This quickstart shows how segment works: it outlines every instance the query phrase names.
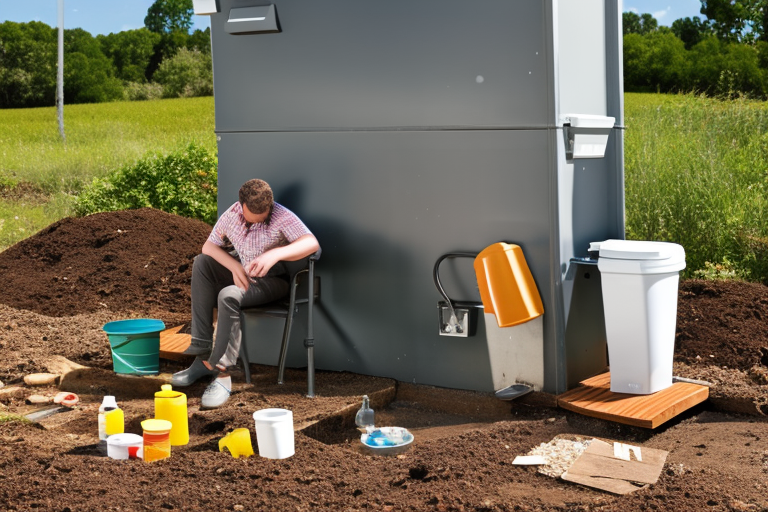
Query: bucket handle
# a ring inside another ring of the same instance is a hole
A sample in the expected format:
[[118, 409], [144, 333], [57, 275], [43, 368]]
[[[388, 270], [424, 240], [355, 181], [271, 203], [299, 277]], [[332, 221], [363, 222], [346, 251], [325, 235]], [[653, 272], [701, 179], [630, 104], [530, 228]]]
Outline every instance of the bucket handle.
[[131, 364], [118, 354], [113, 351], [112, 354], [113, 358], [115, 358], [125, 365], [131, 368], [135, 373], [153, 375], [159, 373], [155, 371], [145, 370], [140, 370]]

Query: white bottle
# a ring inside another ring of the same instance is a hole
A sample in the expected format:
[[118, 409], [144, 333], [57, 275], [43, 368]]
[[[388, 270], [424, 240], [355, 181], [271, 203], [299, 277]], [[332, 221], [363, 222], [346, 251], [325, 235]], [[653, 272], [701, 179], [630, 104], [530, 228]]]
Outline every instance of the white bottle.
[[115, 396], [108, 395], [103, 397], [103, 401], [99, 408], [98, 415], [98, 433], [100, 441], [104, 441], [107, 439], [106, 426], [106, 420], [105, 413], [118, 408], [116, 401]]

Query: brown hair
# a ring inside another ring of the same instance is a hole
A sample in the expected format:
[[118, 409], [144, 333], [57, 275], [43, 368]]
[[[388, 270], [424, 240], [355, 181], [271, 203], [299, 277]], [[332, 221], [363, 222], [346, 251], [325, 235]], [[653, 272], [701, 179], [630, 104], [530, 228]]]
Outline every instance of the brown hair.
[[261, 214], [271, 210], [274, 202], [272, 191], [270, 187], [265, 181], [258, 179], [251, 179], [242, 185], [239, 191], [239, 202], [246, 205], [251, 213], [257, 214]]

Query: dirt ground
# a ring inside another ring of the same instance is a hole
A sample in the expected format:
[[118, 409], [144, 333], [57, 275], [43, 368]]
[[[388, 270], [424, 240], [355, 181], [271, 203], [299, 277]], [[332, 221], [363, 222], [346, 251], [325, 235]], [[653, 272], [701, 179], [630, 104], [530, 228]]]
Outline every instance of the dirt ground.
[[[141, 433], [140, 421], [153, 416], [153, 392], [167, 375], [186, 366], [184, 362], [163, 361], [159, 378], [114, 377], [108, 341], [100, 327], [108, 321], [136, 317], [160, 318], [170, 327], [188, 321], [191, 262], [211, 229], [206, 224], [148, 209], [61, 220], [0, 254], [0, 381], [0, 412], [23, 415], [38, 407], [26, 403], [30, 395], [55, 396], [59, 386], [30, 387], [22, 382], [25, 375], [52, 370], [57, 355], [89, 368], [64, 377], [60, 388], [78, 393], [81, 401], [72, 409], [30, 424], [12, 420], [0, 424], [0, 508], [4, 510], [451, 510], [768, 510], [768, 340], [763, 319], [768, 318], [768, 287], [738, 282], [684, 281], [680, 285], [675, 363], [675, 375], [711, 382], [710, 399], [656, 429], [648, 430], [581, 416], [555, 407], [554, 397], [538, 392], [513, 402], [501, 402], [486, 394], [419, 386], [350, 373], [317, 372], [317, 398], [306, 399], [306, 370], [288, 369], [284, 386], [277, 386], [275, 367], [254, 365], [252, 386], [235, 375], [235, 393], [223, 408], [211, 411], [199, 410], [204, 382], [184, 389], [188, 396], [190, 444], [173, 448], [171, 458], [151, 463], [111, 460], [100, 451], [97, 435], [97, 409], [103, 395], [114, 392], [126, 415], [126, 432]], [[579, 439], [600, 438], [669, 451], [659, 482], [622, 497], [544, 476], [533, 467], [511, 465], [512, 459], [557, 436]], [[234, 458], [218, 450], [218, 440], [236, 427], [250, 427], [254, 449], [258, 451], [252, 413], [267, 407], [284, 407], [294, 413], [296, 454], [288, 459]], [[363, 394], [371, 396], [378, 424], [408, 427], [416, 436], [412, 449], [393, 458], [363, 453], [351, 419]]]

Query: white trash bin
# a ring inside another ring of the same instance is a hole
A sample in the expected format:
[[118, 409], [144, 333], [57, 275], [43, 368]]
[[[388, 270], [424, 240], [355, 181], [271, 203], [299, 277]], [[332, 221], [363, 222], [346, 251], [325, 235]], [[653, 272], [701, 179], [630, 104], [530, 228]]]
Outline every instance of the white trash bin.
[[651, 394], [671, 386], [676, 325], [679, 271], [685, 268], [685, 253], [683, 247], [675, 243], [619, 240], [608, 240], [591, 244], [590, 251], [599, 250], [598, 268], [601, 274], [602, 289], [612, 392], [636, 394]]

